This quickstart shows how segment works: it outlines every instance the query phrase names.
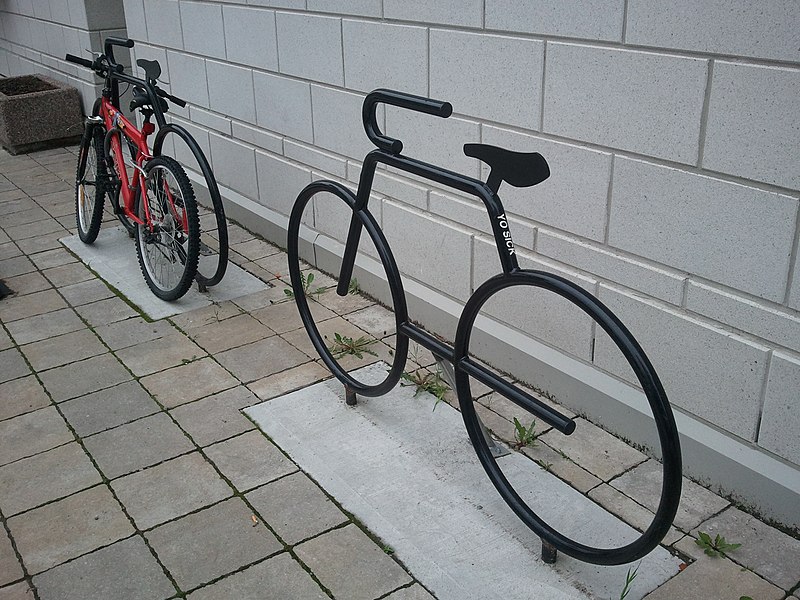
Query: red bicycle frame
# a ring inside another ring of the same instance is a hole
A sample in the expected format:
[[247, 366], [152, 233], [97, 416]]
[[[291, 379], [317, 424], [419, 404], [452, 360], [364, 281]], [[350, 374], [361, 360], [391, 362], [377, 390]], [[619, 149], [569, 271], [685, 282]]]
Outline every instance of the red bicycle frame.
[[[136, 213], [136, 200], [138, 192], [144, 193], [146, 183], [145, 182], [144, 164], [153, 157], [146, 140], [155, 131], [155, 126], [147, 120], [140, 130], [107, 98], [103, 96], [100, 111], [107, 132], [110, 132], [109, 151], [117, 168], [120, 181], [121, 209], [125, 217], [134, 223], [142, 225], [146, 223], [152, 232], [156, 228], [151, 218], [149, 202], [143, 202], [144, 218], [140, 218]], [[122, 135], [137, 148], [133, 170], [133, 175], [129, 176], [124, 158], [121, 141]], [[176, 208], [171, 190], [165, 180], [164, 185], [165, 196], [168, 200], [168, 208], [174, 217], [179, 217], [184, 232], [188, 230], [188, 224], [185, 212]]]

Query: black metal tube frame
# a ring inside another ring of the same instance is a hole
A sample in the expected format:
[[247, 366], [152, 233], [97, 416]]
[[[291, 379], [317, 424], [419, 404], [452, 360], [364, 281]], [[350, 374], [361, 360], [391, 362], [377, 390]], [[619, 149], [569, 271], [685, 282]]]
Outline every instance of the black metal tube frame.
[[[500, 493], [512, 509], [543, 540], [543, 557], [550, 561], [555, 560], [555, 547], [580, 560], [603, 565], [623, 564], [639, 559], [655, 547], [668, 531], [676, 513], [681, 491], [681, 454], [674, 417], [661, 384], [647, 356], [631, 334], [613, 313], [591, 294], [564, 278], [544, 272], [520, 269], [504, 209], [496, 191], [502, 180], [492, 177], [487, 183], [401, 154], [403, 143], [382, 133], [376, 119], [377, 104], [385, 103], [445, 118], [453, 112], [450, 104], [390, 90], [376, 90], [366, 97], [361, 115], [367, 136], [379, 147], [365, 157], [356, 195], [332, 180], [313, 182], [300, 193], [290, 216], [288, 235], [289, 264], [294, 294], [302, 320], [320, 356], [338, 379], [345, 384], [348, 401], [357, 393], [378, 397], [393, 388], [400, 379], [407, 358], [408, 340], [412, 339], [439, 357], [454, 364], [457, 391], [467, 430], [481, 462]], [[578, 306], [606, 331], [623, 353], [641, 383], [652, 409], [660, 440], [664, 476], [659, 505], [653, 520], [645, 532], [633, 542], [617, 548], [595, 548], [578, 543], [559, 533], [532, 511], [509, 483], [483, 440], [469, 387], [470, 375], [567, 436], [576, 428], [573, 420], [515, 386], [469, 357], [470, 334], [480, 309], [491, 296], [504, 288], [526, 284], [548, 290]], [[475, 196], [485, 204], [503, 272], [488, 280], [471, 295], [460, 316], [454, 346], [445, 344], [409, 321], [400, 273], [382, 231], [367, 208], [376, 168], [381, 163]], [[312, 197], [318, 192], [329, 192], [342, 198], [353, 211], [344, 250], [337, 288], [339, 296], [347, 294], [355, 263], [362, 228], [366, 227], [385, 269], [394, 306], [398, 343], [390, 372], [382, 383], [370, 386], [357, 382], [329, 356], [311, 315], [300, 278], [298, 240], [303, 211]]]

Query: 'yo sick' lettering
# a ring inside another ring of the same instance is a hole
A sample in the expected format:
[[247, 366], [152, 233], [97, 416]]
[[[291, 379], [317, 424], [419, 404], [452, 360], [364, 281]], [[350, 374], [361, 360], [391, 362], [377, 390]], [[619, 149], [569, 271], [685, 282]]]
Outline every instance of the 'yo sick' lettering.
[[506, 247], [508, 251], [509, 255], [515, 255], [515, 250], [514, 245], [512, 240], [505, 214], [503, 214], [498, 216], [499, 225], [502, 230], [502, 236], [505, 242]]

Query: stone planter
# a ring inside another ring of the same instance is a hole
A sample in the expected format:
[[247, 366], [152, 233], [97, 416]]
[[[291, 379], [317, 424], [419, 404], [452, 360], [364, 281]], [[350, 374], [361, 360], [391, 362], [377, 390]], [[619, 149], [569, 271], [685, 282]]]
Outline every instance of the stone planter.
[[79, 141], [82, 132], [82, 115], [80, 97], [77, 89], [52, 79], [39, 75], [26, 75], [0, 79], [0, 144], [13, 154]]

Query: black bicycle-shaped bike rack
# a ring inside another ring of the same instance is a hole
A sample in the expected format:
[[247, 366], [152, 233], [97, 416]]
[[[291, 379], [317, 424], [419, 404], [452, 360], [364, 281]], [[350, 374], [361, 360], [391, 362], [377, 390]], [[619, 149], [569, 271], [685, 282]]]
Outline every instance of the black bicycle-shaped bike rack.
[[[315, 181], [302, 190], [295, 203], [289, 222], [287, 247], [293, 292], [306, 331], [325, 364], [345, 386], [347, 404], [356, 404], [356, 394], [371, 397], [385, 394], [398, 383], [404, 370], [411, 339], [432, 352], [438, 359], [452, 363], [459, 404], [469, 437], [482, 465], [501, 496], [524, 523], [543, 540], [542, 560], [554, 562], [557, 549], [579, 560], [606, 566], [633, 562], [653, 550], [667, 533], [676, 513], [681, 493], [681, 453], [674, 417], [661, 382], [642, 348], [618, 318], [592, 294], [558, 275], [519, 267], [505, 212], [497, 193], [502, 181], [517, 187], [534, 186], [550, 175], [546, 160], [539, 153], [520, 153], [482, 144], [465, 144], [464, 153], [489, 165], [491, 174], [485, 182], [402, 155], [403, 142], [383, 135], [376, 120], [376, 105], [384, 103], [445, 118], [452, 114], [451, 104], [382, 88], [368, 94], [363, 104], [362, 119], [368, 138], [378, 147], [365, 156], [357, 193], [334, 181]], [[629, 544], [610, 548], [588, 546], [564, 535], [539, 516], [519, 495], [500, 468], [493, 452], [493, 442], [477, 416], [470, 386], [470, 376], [567, 436], [575, 430], [575, 421], [495, 373], [470, 356], [470, 336], [480, 309], [498, 292], [517, 285], [547, 290], [579, 308], [603, 329], [625, 357], [647, 398], [658, 434], [663, 477], [659, 504], [649, 527]], [[381, 163], [475, 196], [485, 204], [503, 272], [485, 281], [469, 298], [458, 322], [454, 346], [449, 346], [409, 321], [401, 277], [385, 236], [367, 207], [377, 164]], [[396, 323], [396, 343], [391, 367], [383, 381], [372, 385], [357, 380], [340, 365], [318, 329], [305, 295], [300, 262], [300, 232], [304, 211], [315, 194], [330, 193], [345, 202], [352, 212], [336, 290], [341, 297], [348, 293], [363, 228], [374, 245], [387, 277]]]

